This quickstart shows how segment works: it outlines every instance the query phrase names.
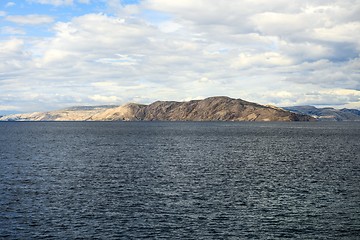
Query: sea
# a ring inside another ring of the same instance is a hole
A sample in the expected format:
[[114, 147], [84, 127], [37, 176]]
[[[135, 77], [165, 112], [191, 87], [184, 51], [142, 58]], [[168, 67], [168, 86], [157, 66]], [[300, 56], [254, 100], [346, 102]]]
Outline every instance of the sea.
[[290, 122], [286, 123], [262, 122], [0, 122], [0, 239], [360, 239], [360, 122]]

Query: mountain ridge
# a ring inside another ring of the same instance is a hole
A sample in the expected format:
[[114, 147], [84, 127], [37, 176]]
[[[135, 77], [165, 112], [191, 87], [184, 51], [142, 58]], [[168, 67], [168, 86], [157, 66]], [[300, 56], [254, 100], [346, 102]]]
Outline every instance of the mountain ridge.
[[173, 101], [156, 101], [148, 105], [135, 103], [128, 103], [124, 105], [112, 107], [112, 105], [96, 106], [85, 106], [73, 107], [47, 112], [38, 112], [26, 114], [18, 114], [3, 116], [0, 121], [314, 121], [315, 119], [307, 115], [295, 113], [273, 106], [267, 106], [239, 99], [230, 98], [225, 96], [208, 97], [202, 100], [193, 100], [181, 102]]
[[331, 107], [319, 108], [313, 106], [305, 105], [303, 106], [283, 107], [283, 109], [290, 111], [295, 113], [308, 115], [313, 117], [320, 121], [360, 121], [360, 110], [354, 109], [346, 109], [348, 108], [336, 109]]

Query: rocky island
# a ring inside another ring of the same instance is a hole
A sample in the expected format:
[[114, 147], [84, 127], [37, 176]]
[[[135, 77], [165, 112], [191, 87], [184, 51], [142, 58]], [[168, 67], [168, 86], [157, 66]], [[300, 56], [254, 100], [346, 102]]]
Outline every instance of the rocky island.
[[240, 99], [236, 99], [220, 96], [222, 97], [210, 97], [203, 100], [193, 100], [184, 102], [168, 101], [157, 101], [148, 105], [134, 103], [130, 103], [120, 106], [114, 106], [110, 105], [102, 106], [92, 106], [74, 107], [60, 110], [45, 112], [39, 112], [24, 114], [15, 114], [1, 117], [0, 121], [316, 121], [313, 117], [303, 114], [291, 112], [278, 107], [262, 105]]

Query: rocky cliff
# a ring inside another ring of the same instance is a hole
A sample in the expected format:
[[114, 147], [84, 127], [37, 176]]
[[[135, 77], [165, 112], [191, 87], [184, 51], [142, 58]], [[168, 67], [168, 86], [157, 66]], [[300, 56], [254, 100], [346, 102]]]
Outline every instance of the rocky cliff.
[[20, 114], [11, 115], [0, 118], [3, 121], [97, 121], [314, 121], [312, 117], [302, 114], [293, 113], [277, 107], [260, 105], [255, 103], [249, 102], [239, 99], [234, 99], [227, 97], [212, 97], [202, 100], [194, 100], [185, 102], [165, 101], [158, 101], [148, 105], [129, 103], [122, 106], [114, 107], [109, 106], [89, 107], [77, 107], [56, 111], [42, 113]]

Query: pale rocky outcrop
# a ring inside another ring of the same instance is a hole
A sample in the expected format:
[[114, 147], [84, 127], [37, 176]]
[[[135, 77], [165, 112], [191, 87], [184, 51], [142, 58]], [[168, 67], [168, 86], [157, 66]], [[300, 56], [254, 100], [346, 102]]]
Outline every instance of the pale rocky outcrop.
[[98, 121], [134, 121], [143, 120], [145, 115], [145, 113], [146, 105], [144, 105], [133, 103], [129, 103], [115, 108], [114, 108], [103, 111], [92, 116], [89, 120]]
[[109, 108], [113, 108], [115, 106], [82, 106], [80, 107], [73, 107], [54, 111], [46, 112], [37, 112], [25, 114], [16, 114], [4, 116], [0, 119], [0, 121], [88, 121], [94, 115], [100, 112], [102, 112]]

